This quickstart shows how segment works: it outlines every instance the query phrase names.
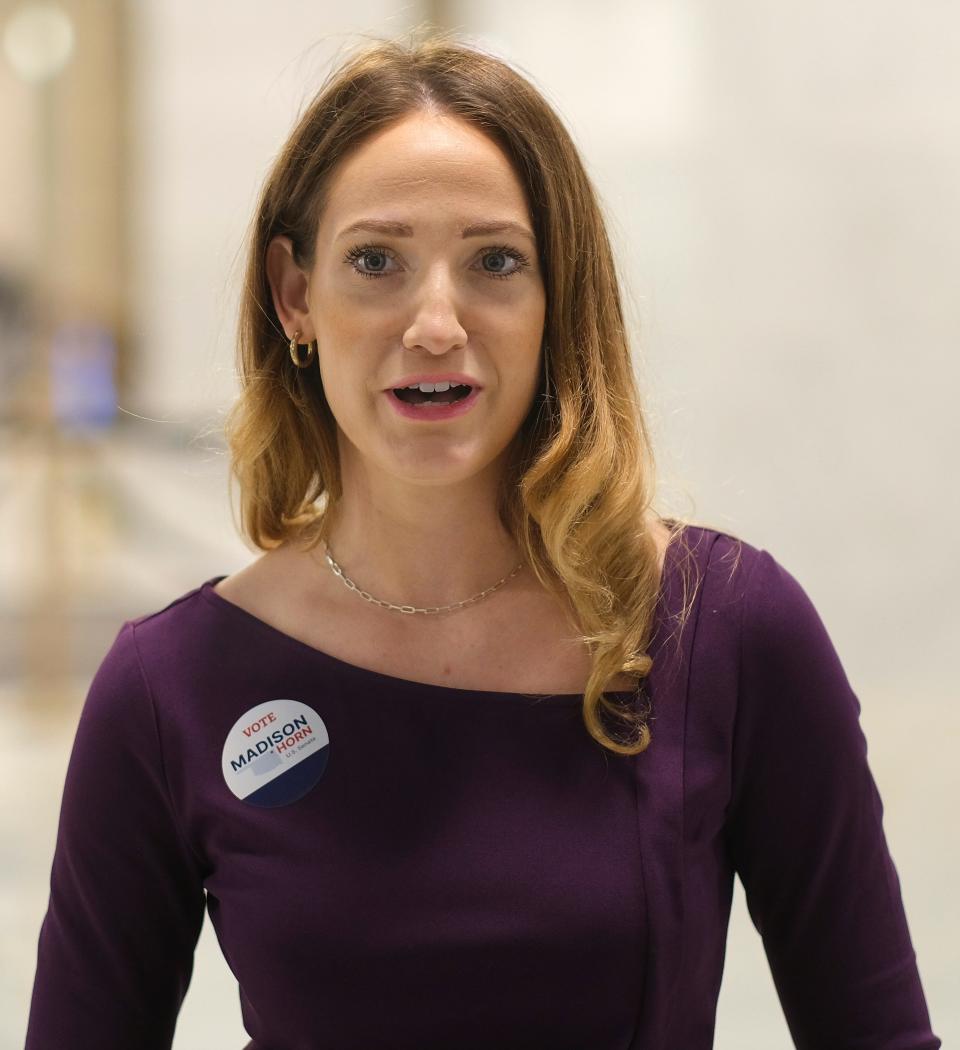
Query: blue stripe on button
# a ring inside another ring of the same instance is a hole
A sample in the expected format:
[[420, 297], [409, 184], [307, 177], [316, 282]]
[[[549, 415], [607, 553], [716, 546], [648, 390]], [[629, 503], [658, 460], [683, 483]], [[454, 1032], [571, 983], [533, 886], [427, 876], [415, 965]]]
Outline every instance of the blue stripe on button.
[[275, 807], [289, 804], [306, 795], [322, 776], [326, 767], [329, 751], [329, 743], [318, 752], [304, 759], [256, 791], [244, 797], [243, 801], [262, 807]]

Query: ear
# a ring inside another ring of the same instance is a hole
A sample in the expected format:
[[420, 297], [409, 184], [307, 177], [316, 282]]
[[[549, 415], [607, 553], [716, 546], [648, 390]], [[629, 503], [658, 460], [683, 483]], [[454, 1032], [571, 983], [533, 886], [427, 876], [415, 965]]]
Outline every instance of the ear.
[[299, 331], [298, 342], [307, 343], [316, 338], [309, 312], [308, 294], [308, 275], [298, 267], [294, 260], [292, 242], [288, 236], [275, 236], [267, 247], [265, 264], [275, 310], [288, 338], [293, 338], [295, 333]]

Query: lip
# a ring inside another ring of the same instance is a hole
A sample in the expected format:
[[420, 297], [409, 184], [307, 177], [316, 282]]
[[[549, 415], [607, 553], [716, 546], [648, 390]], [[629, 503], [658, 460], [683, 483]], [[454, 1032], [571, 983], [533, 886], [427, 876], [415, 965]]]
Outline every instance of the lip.
[[[401, 401], [394, 392], [394, 387], [383, 392], [398, 414], [405, 418], [421, 422], [432, 422], [443, 421], [461, 416], [472, 409], [480, 394], [482, 388], [474, 386], [469, 395], [461, 400], [447, 404], [442, 403], [419, 406]], [[421, 380], [429, 382], [434, 380]]]
[[483, 389], [475, 378], [463, 373], [422, 373], [420, 374], [413, 374], [403, 377], [392, 383], [385, 390], [386, 392], [420, 383], [432, 383], [448, 381], [453, 384], [457, 383], [471, 386], [474, 390]]

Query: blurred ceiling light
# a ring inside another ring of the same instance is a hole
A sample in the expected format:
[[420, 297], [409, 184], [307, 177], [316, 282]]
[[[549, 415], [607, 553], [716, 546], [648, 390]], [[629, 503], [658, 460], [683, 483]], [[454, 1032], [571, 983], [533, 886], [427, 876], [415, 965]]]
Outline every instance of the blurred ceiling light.
[[60, 5], [50, 2], [26, 3], [14, 11], [8, 19], [3, 34], [3, 51], [16, 74], [27, 82], [38, 83], [51, 79], [60, 73], [70, 60], [74, 49], [75, 34], [72, 20]]

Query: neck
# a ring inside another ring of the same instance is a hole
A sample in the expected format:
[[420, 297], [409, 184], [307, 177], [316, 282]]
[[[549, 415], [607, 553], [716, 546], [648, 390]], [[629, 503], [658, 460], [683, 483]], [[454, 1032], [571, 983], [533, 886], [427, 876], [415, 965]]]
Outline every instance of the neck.
[[[359, 588], [386, 602], [419, 607], [444, 606], [469, 599], [509, 575], [522, 560], [517, 546], [496, 514], [496, 483], [474, 477], [465, 482], [442, 484], [385, 484], [374, 494], [369, 486], [344, 484], [343, 498], [332, 511], [328, 550], [344, 572]], [[330, 572], [321, 547], [316, 554], [325, 571]], [[524, 575], [523, 570], [503, 587], [514, 587]]]

